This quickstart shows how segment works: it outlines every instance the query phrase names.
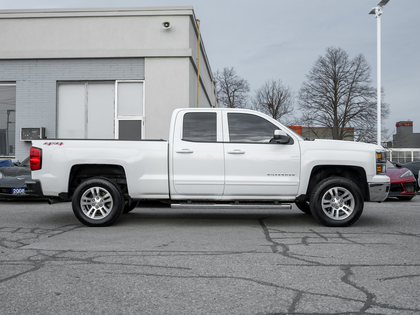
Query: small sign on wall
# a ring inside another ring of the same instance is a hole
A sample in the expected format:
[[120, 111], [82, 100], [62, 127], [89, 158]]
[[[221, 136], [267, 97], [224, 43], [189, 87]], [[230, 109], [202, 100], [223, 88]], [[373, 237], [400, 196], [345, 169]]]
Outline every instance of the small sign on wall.
[[398, 122], [397, 124], [396, 122], [396, 127], [405, 126], [411, 126], [411, 127], [413, 126], [413, 122]]

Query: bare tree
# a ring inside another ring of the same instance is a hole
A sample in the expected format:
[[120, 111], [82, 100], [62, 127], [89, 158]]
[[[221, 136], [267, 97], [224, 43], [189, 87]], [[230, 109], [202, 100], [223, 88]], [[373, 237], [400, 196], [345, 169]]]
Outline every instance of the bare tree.
[[292, 91], [288, 86], [284, 85], [280, 79], [276, 81], [272, 79], [267, 81], [255, 92], [255, 96], [253, 99], [253, 103], [254, 109], [264, 113], [272, 117], [277, 120], [281, 118], [286, 119], [284, 118], [294, 111], [294, 97]]
[[242, 108], [247, 107], [248, 101], [248, 95], [250, 88], [248, 81], [239, 77], [233, 67], [229, 68], [225, 67], [222, 71], [217, 70], [214, 75], [218, 83], [217, 92], [220, 102], [223, 107], [234, 108]]
[[[376, 103], [377, 97], [375, 88], [371, 86], [370, 68], [363, 55], [359, 54], [352, 60], [343, 49], [331, 47], [326, 49], [326, 55], [318, 58], [308, 75], [299, 92], [299, 107], [303, 114], [302, 121], [310, 126], [323, 126], [331, 129], [333, 139], [344, 139], [351, 129], [344, 127], [354, 127], [355, 141], [375, 142], [376, 136], [376, 114], [377, 108]], [[383, 102], [381, 113], [382, 118], [388, 117], [389, 111], [389, 105]]]

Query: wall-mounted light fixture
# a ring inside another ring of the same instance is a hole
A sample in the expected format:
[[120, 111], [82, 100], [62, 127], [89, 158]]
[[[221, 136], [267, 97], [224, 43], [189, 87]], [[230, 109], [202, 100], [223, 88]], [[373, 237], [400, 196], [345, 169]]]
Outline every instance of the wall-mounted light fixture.
[[163, 22], [162, 24], [162, 28], [165, 29], [170, 29], [171, 27], [171, 23], [169, 22]]

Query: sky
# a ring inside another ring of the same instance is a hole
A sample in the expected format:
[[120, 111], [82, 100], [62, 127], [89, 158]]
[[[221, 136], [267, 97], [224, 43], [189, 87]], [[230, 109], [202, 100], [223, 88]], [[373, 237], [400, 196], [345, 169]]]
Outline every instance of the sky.
[[[372, 86], [377, 87], [377, 21], [374, 15], [367, 14], [380, 0], [201, 0], [13, 0], [0, 0], [0, 10], [7, 9], [80, 8], [179, 6], [193, 6], [196, 18], [200, 20], [202, 38], [212, 71], [221, 70], [225, 67], [234, 67], [238, 75], [250, 83], [251, 95], [268, 80], [279, 79], [297, 93], [310, 70], [319, 56], [324, 56], [328, 47], [343, 48], [352, 58], [359, 54], [363, 54], [371, 68]], [[381, 21], [382, 55], [381, 79], [385, 94], [384, 101], [390, 105], [390, 117], [382, 122], [392, 135], [396, 132], [395, 123], [401, 120], [413, 120], [414, 132], [420, 133], [420, 0], [390, 0], [383, 10]]]

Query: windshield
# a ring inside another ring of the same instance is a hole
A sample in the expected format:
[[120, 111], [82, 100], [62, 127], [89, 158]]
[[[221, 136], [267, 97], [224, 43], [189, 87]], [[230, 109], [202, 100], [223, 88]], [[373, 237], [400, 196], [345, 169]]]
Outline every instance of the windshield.
[[395, 169], [396, 168], [394, 164], [392, 162], [388, 161], [387, 162], [387, 169]]

